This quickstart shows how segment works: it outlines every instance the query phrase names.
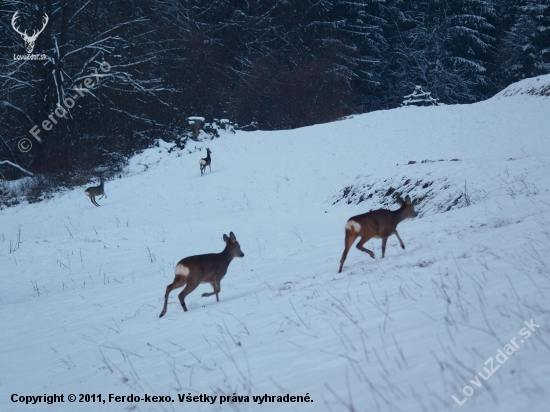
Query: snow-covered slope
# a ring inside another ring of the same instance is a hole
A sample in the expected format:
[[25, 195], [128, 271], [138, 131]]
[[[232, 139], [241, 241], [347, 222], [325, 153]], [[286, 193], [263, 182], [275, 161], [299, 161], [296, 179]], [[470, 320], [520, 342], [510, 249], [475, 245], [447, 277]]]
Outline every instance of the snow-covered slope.
[[513, 84], [508, 87], [496, 95], [495, 98], [503, 98], [511, 96], [520, 95], [548, 96], [546, 97], [550, 96], [550, 84], [549, 75], [531, 78], [528, 78], [521, 81]]
[[[201, 177], [198, 164], [205, 151], [168, 151], [164, 144], [133, 158], [126, 176], [105, 183], [106, 195], [95, 208], [79, 188], [38, 204], [22, 205], [0, 211], [0, 306], [2, 325], [0, 372], [0, 410], [5, 411], [169, 411], [173, 410], [358, 411], [544, 411], [549, 400], [550, 304], [550, 97], [517, 91], [476, 104], [379, 111], [328, 124], [287, 131], [228, 134], [204, 144], [212, 150], [212, 171]], [[173, 291], [166, 316], [159, 320], [166, 285], [172, 282], [174, 264], [185, 256], [223, 250], [222, 235], [234, 231], [246, 257], [234, 260], [221, 284], [220, 302], [200, 295], [212, 289], [204, 284], [186, 298], [188, 312], [184, 313]], [[353, 247], [340, 274], [336, 273], [344, 244], [344, 224], [349, 217], [384, 205], [395, 209], [394, 193], [410, 194], [418, 203], [419, 216], [398, 226], [407, 250], [401, 250], [395, 237], [390, 238], [384, 260], [379, 239], [365, 245], [376, 253], [375, 261]], [[12, 400], [23, 396], [64, 394], [64, 403], [26, 405]], [[314, 402], [261, 402], [252, 396], [308, 396]], [[217, 396], [213, 406], [206, 402], [181, 403], [177, 395]], [[109, 394], [141, 396], [140, 402], [109, 402]], [[144, 402], [144, 395], [170, 396], [173, 402]], [[534, 79], [513, 85], [509, 90], [528, 90]], [[96, 394], [96, 402], [78, 402], [80, 394]], [[231, 403], [232, 396], [249, 397], [249, 402]], [[550, 76], [542, 76], [535, 83], [550, 85]], [[77, 403], [69, 403], [68, 394], [77, 394]]]

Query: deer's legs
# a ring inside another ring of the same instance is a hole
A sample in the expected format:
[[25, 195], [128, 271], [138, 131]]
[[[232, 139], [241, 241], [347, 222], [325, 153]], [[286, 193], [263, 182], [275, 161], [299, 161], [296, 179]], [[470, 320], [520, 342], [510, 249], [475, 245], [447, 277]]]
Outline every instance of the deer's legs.
[[198, 285], [198, 283], [187, 283], [185, 287], [181, 293], [178, 296], [179, 299], [183, 309], [186, 313], [187, 309], [184, 299], [189, 294], [194, 290], [195, 290]]
[[401, 249], [405, 249], [405, 246], [397, 231], [398, 230], [395, 230], [389, 235], [394, 234], [397, 236], [397, 237], [400, 243], [400, 246], [403, 248]]
[[342, 272], [343, 265], [349, 251], [355, 240], [357, 236], [353, 234], [348, 230], [346, 228], [345, 235], [345, 248], [340, 261], [340, 265], [338, 273]]
[[221, 289], [220, 290], [220, 285], [219, 281], [215, 280], [214, 281], [210, 283], [213, 288], [213, 292], [208, 293], [204, 293], [203, 292], [202, 297], [207, 297], [211, 296], [215, 294], [216, 296], [217, 302], [219, 302], [219, 297], [218, 295]]
[[382, 258], [384, 257], [385, 253], [386, 246], [388, 237], [394, 234], [396, 235], [403, 250], [404, 248], [405, 250], [405, 246], [397, 231], [398, 230], [395, 230], [392, 232], [387, 236], [382, 238]]
[[165, 312], [166, 314], [169, 295], [172, 290], [179, 288], [185, 285], [185, 279], [181, 279], [177, 277], [176, 277], [173, 282], [166, 287], [166, 291], [165, 296], [164, 305], [160, 315], [159, 314], [159, 318], [163, 316], [164, 316]]
[[100, 205], [95, 201], [95, 197], [91, 196], [90, 197], [91, 201], [94, 205], [99, 207]]
[[374, 253], [370, 250], [363, 247], [363, 245], [371, 238], [362, 237], [361, 238], [356, 247], [357, 247], [357, 249], [367, 253], [374, 259], [375, 257]]
[[386, 245], [387, 241], [389, 235], [382, 238], [382, 258], [384, 258], [385, 254]]

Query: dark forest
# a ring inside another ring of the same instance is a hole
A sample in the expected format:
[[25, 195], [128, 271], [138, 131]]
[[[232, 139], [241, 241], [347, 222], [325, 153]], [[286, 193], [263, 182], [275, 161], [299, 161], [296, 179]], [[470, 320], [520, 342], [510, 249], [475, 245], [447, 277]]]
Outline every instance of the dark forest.
[[[347, 115], [397, 107], [418, 84], [444, 104], [469, 103], [486, 99], [513, 82], [528, 77], [550, 73], [550, 0], [428, 0], [420, 1], [398, 0], [216, 0], [158, 1], [40, 0], [0, 2], [0, 161], [8, 161], [38, 175], [91, 175], [100, 167], [116, 170], [128, 156], [160, 139], [184, 144], [190, 133], [188, 116], [204, 116], [207, 122], [224, 118], [247, 130], [289, 129], [336, 120]], [[33, 54], [44, 55], [44, 60], [21, 60], [16, 57], [30, 54], [15, 27], [29, 35], [43, 27], [34, 45]], [[88, 77], [93, 80], [92, 86], [62, 109], [57, 106], [76, 91]], [[18, 168], [0, 168], [0, 177], [11, 179], [22, 176]], [[18, 142], [25, 137], [33, 143], [31, 151], [18, 150]], [[62, 115], [49, 122], [42, 126], [57, 108]], [[39, 141], [29, 132], [37, 124]]]

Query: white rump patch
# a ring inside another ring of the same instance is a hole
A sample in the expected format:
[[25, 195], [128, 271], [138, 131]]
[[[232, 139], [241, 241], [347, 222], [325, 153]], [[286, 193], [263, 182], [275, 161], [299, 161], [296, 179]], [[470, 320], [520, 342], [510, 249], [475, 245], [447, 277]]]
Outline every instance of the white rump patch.
[[202, 159], [200, 161], [200, 165], [205, 165], [206, 163], [206, 161]]
[[190, 270], [187, 266], [180, 264], [178, 264], [175, 269], [175, 275], [181, 275], [188, 276], [190, 272]]
[[347, 222], [345, 227], [347, 230], [351, 230], [351, 228], [353, 228], [355, 232], [359, 232], [361, 228], [361, 226], [358, 222], [351, 220]]
[[87, 196], [90, 196], [89, 192], [86, 190], [85, 193]]

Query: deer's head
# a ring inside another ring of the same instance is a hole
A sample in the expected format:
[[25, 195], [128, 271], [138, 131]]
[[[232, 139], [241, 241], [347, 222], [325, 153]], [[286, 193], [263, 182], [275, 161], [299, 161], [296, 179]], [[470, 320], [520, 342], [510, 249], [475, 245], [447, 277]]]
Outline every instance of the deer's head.
[[412, 202], [410, 197], [411, 196], [407, 195], [405, 200], [404, 200], [400, 197], [397, 198], [397, 202], [402, 208], [404, 215], [405, 218], [413, 218], [417, 216], [417, 212], [414, 209], [414, 202]]
[[22, 32], [20, 30], [16, 25], [16, 23], [18, 16], [18, 12], [15, 12], [13, 16], [11, 21], [13, 29], [19, 34], [20, 34], [22, 38], [25, 43], [25, 47], [28, 54], [32, 54], [35, 44], [35, 42], [40, 34], [42, 33], [46, 26], [49, 20], [49, 16], [45, 13], [42, 21], [43, 25], [40, 30], [34, 30], [32, 35], [27, 35], [26, 31]]

